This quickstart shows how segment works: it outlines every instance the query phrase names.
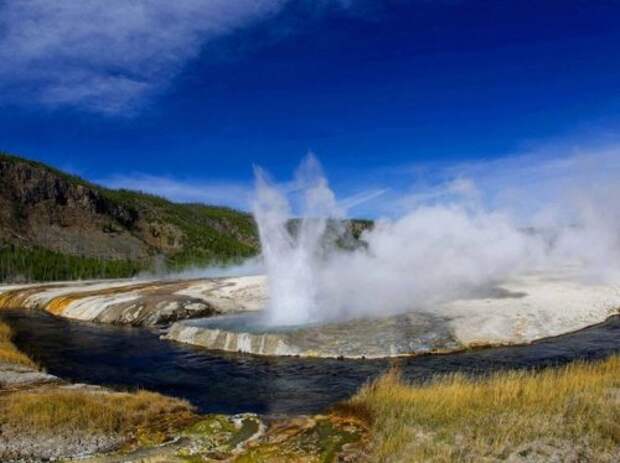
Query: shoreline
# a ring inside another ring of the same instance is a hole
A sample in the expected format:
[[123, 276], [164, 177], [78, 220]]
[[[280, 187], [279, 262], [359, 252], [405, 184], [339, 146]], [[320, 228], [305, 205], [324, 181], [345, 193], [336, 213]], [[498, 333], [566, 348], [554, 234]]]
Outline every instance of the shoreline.
[[[361, 461], [367, 439], [366, 425], [359, 420], [334, 414], [272, 418], [246, 413], [234, 415], [208, 414], [199, 416], [188, 402], [145, 391], [121, 392], [98, 386], [69, 382], [41, 371], [38, 367], [22, 358], [18, 364], [0, 360], [0, 457], [5, 462], [42, 462], [50, 459], [77, 460], [86, 463], [119, 463], [131, 461], [183, 463], [190, 461], [218, 461], [225, 456], [229, 462], [250, 457], [257, 461], [267, 461], [278, 452], [285, 451], [293, 458], [319, 459], [329, 462], [341, 457], [354, 458], [348, 461]], [[10, 332], [3, 328], [7, 334], [0, 346], [19, 353], [10, 340]], [[20, 375], [20, 381], [15, 381], [15, 375]], [[7, 327], [0, 319], [0, 327]]]
[[78, 282], [57, 282], [38, 284], [0, 286], [0, 311], [4, 308], [32, 308], [41, 310], [70, 319], [120, 325], [156, 327], [169, 325], [178, 320], [223, 314], [235, 310], [254, 311], [263, 306], [265, 300], [264, 277], [249, 276], [234, 278], [164, 279], [93, 280]]

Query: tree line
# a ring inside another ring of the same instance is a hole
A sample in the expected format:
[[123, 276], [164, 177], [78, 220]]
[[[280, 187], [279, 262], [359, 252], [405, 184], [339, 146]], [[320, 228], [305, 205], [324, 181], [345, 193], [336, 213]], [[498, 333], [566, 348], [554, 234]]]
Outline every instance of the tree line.
[[145, 263], [124, 259], [108, 259], [70, 255], [36, 247], [29, 248], [16, 246], [12, 244], [0, 245], [0, 281], [7, 282], [30, 282], [64, 280], [94, 279], [101, 278], [121, 278], [133, 276], [145, 269]]

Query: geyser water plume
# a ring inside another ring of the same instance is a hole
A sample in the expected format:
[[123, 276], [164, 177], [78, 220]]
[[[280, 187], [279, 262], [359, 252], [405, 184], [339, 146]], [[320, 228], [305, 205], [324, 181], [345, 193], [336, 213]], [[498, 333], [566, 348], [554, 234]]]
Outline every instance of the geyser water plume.
[[[271, 324], [288, 325], [386, 315], [415, 310], [436, 311], [447, 301], [488, 290], [513, 274], [577, 264], [589, 275], [606, 276], [618, 269], [620, 261], [620, 215], [608, 206], [611, 192], [617, 192], [618, 188], [602, 188], [603, 198], [593, 197], [580, 188], [567, 202], [566, 188], [558, 189], [563, 195], [545, 205], [547, 209], [568, 212], [561, 220], [548, 220], [544, 228], [527, 227], [528, 221], [545, 209], [532, 211], [532, 217], [520, 217], [518, 222], [508, 207], [488, 209], [484, 200], [456, 196], [433, 204], [415, 204], [397, 220], [377, 220], [373, 229], [364, 231], [360, 238], [364, 245], [351, 250], [341, 249], [325, 236], [332, 223], [338, 224], [345, 214], [340, 208], [315, 158], [311, 156], [302, 163], [294, 182], [283, 186], [272, 183], [261, 168], [256, 168], [256, 198], [254, 212], [258, 225], [269, 286], [270, 302], [266, 315]], [[292, 212], [291, 197], [301, 198], [300, 222], [291, 227]]]
[[361, 236], [368, 246], [353, 251], [340, 249], [325, 236], [329, 220], [331, 233], [337, 233], [343, 215], [316, 159], [311, 154], [301, 165], [292, 184], [292, 191], [301, 196], [301, 218], [296, 227], [291, 227], [292, 211], [287, 192], [270, 181], [263, 169], [256, 168], [256, 197], [254, 213], [258, 225], [269, 286], [270, 302], [267, 312], [268, 322], [277, 325], [290, 325], [335, 320], [373, 313], [395, 313], [438, 301], [442, 298], [496, 278], [515, 268], [525, 251], [526, 241], [505, 216], [498, 214], [479, 214], [459, 207], [423, 208], [394, 222], [383, 222]]
[[306, 323], [315, 319], [321, 312], [319, 297], [319, 281], [323, 238], [328, 219], [339, 215], [334, 196], [328, 186], [319, 164], [314, 155], [308, 155], [298, 170], [294, 184], [296, 190], [300, 191], [303, 197], [302, 218], [294, 233], [291, 233], [291, 210], [287, 197], [268, 178], [261, 168], [255, 167], [256, 189], [256, 198], [254, 206], [254, 213], [258, 226], [266, 272], [269, 278], [270, 304], [267, 314], [270, 324], [285, 325]]

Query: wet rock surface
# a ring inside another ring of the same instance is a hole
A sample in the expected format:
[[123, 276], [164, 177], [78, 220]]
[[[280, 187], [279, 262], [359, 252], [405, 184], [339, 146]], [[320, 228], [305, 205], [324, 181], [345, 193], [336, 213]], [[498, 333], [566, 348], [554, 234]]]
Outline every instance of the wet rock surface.
[[264, 418], [250, 414], [234, 415], [235, 416], [211, 415], [205, 417], [180, 433], [171, 441], [164, 445], [119, 451], [80, 460], [86, 463], [121, 463], [132, 462], [153, 463], [157, 462], [178, 463], [192, 463], [225, 461], [238, 463], [269, 462], [366, 462], [366, 452], [369, 440], [368, 430], [363, 423], [354, 419], [335, 416], [300, 416], [292, 418], [274, 419]]
[[206, 415], [190, 426], [173, 435], [163, 444], [128, 441], [128, 436], [112, 434], [100, 434], [55, 432], [26, 435], [14, 431], [9, 424], [0, 426], [0, 459], [5, 463], [58, 461], [81, 461], [87, 463], [102, 463], [153, 462], [182, 463], [227, 461], [232, 462], [359, 462], [364, 461], [369, 438], [366, 425], [354, 419], [330, 415], [306, 416], [276, 419], [263, 418], [252, 414], [230, 415]]
[[339, 323], [281, 328], [262, 325], [260, 314], [243, 314], [218, 317], [207, 320], [191, 320], [175, 323], [164, 338], [202, 346], [209, 349], [267, 355], [318, 357], [376, 358], [457, 350], [464, 347], [453, 337], [446, 320], [428, 313], [414, 313], [378, 319], [365, 319]]
[[166, 325], [178, 320], [209, 316], [225, 313], [232, 310], [256, 310], [262, 307], [265, 302], [265, 290], [264, 277], [241, 277], [233, 278], [182, 280], [117, 280], [0, 287], [0, 308], [28, 308], [44, 310], [58, 316], [80, 320], [122, 325], [141, 326], [157, 326]]

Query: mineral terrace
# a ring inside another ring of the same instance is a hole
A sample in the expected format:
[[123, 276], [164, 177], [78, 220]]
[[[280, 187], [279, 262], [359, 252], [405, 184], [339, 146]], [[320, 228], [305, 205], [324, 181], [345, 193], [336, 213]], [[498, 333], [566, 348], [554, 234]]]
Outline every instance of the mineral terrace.
[[264, 277], [256, 276], [233, 278], [180, 280], [123, 280], [93, 281], [31, 285], [0, 286], [0, 308], [27, 308], [44, 310], [55, 315], [77, 320], [137, 326], [165, 325], [177, 320], [199, 317], [204, 317], [236, 311], [249, 311], [258, 310], [264, 306], [266, 297]]
[[572, 332], [604, 321], [609, 317], [620, 312], [620, 284], [605, 284], [595, 283], [574, 269], [566, 268], [560, 271], [533, 273], [514, 277], [461, 299], [395, 316], [370, 318], [337, 323], [284, 328], [264, 326], [256, 314], [181, 321], [174, 323], [165, 338], [219, 350], [247, 352], [262, 355], [285, 355], [327, 357], [373, 358], [457, 351], [470, 347], [529, 343], [536, 340]]
[[284, 355], [326, 357], [371, 358], [457, 351], [473, 346], [521, 344], [574, 331], [602, 322], [611, 316], [620, 313], [620, 282], [601, 284], [585, 277], [575, 268], [567, 267], [553, 272], [531, 273], [513, 277], [464, 298], [398, 315], [293, 327], [270, 327], [261, 322], [260, 310], [267, 304], [267, 287], [265, 276], [184, 280], [123, 280], [0, 287], [0, 308], [20, 307], [41, 309], [62, 317], [96, 322], [142, 326], [166, 326], [167, 330], [163, 337], [170, 340], [202, 346], [209, 349], [265, 355]]

